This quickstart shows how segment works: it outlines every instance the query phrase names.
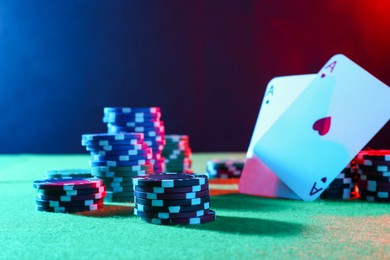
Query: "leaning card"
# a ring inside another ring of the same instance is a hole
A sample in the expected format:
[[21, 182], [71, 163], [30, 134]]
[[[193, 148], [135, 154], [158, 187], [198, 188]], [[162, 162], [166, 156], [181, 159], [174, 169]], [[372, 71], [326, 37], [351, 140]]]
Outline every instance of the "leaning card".
[[270, 197], [277, 197], [293, 199], [299, 199], [299, 197], [288, 187], [260, 160], [253, 153], [253, 148], [259, 139], [295, 100], [316, 76], [316, 74], [309, 74], [307, 75], [299, 75], [278, 77], [274, 78], [268, 83], [260, 109], [249, 147], [247, 151], [246, 162], [240, 179], [239, 188], [240, 193]]
[[254, 146], [254, 154], [292, 190], [304, 200], [315, 200], [330, 183], [351, 160], [384, 125], [390, 119], [390, 88], [343, 55], [336, 55], [330, 59], [321, 70], [317, 76], [292, 104], [259, 139]]

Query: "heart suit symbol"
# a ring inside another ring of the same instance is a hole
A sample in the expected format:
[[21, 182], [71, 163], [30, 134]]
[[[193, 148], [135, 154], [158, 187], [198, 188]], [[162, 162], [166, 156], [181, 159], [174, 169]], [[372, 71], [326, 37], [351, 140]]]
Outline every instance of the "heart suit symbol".
[[323, 117], [325, 118], [318, 119], [313, 125], [313, 130], [318, 131], [319, 135], [323, 136], [327, 134], [329, 132], [331, 124], [331, 117]]

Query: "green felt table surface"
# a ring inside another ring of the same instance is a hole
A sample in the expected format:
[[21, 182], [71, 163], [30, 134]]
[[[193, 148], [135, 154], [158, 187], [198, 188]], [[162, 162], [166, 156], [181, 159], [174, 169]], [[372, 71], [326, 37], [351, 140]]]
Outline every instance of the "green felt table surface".
[[[44, 177], [46, 170], [70, 168], [88, 168], [88, 155], [0, 155], [0, 259], [176, 259], [313, 259], [317, 258], [336, 259], [358, 258], [369, 259], [390, 259], [390, 205], [382, 203], [370, 203], [362, 201], [327, 201], [319, 200], [312, 202], [293, 201], [280, 199], [272, 199], [236, 194], [213, 196], [211, 200], [211, 208], [217, 212], [217, 220], [208, 224], [188, 226], [161, 226], [145, 223], [133, 214], [131, 204], [115, 204], [106, 206], [103, 210], [80, 214], [69, 214], [36, 212], [34, 206], [34, 197], [36, 193], [32, 186], [32, 181]], [[206, 160], [216, 158], [244, 158], [244, 153], [231, 153], [209, 154], [205, 153], [193, 155], [194, 167], [195, 172], [204, 172]]]

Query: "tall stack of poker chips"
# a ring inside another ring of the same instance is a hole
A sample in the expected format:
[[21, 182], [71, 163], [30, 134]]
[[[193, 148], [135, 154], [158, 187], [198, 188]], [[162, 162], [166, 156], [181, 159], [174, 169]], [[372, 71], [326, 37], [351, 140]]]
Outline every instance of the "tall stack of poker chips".
[[189, 135], [166, 135], [166, 143], [162, 154], [165, 160], [166, 171], [171, 172], [179, 172], [192, 173], [191, 169], [192, 161], [191, 159], [192, 151], [189, 144]]
[[96, 210], [104, 207], [103, 201], [106, 194], [105, 188], [101, 180], [94, 178], [86, 178], [65, 177], [61, 178], [53, 178], [33, 181], [33, 187], [37, 189], [37, 195], [35, 199], [36, 207], [38, 211], [70, 213]]
[[357, 157], [357, 169], [359, 176], [358, 186], [360, 193], [360, 198], [367, 201], [376, 202], [390, 202], [390, 150], [369, 150], [360, 152]]
[[96, 177], [102, 180], [107, 190], [107, 195], [104, 201], [111, 202], [132, 202], [134, 196], [132, 184], [132, 176], [145, 175], [153, 173], [153, 166], [150, 161], [152, 154], [151, 150], [144, 142], [143, 133], [133, 133], [111, 134], [104, 133], [102, 134], [86, 134], [82, 135], [82, 145], [85, 146], [87, 151], [90, 151], [91, 157], [90, 163], [91, 169], [91, 173]]
[[206, 172], [209, 176], [211, 178], [225, 178], [223, 179], [232, 178], [240, 178], [243, 169], [245, 164], [245, 160], [233, 159], [215, 159], [207, 161], [206, 166]]
[[323, 192], [320, 196], [320, 198], [325, 199], [335, 200], [336, 199], [350, 199], [355, 197], [355, 187], [356, 179], [355, 175], [356, 175], [351, 164], [349, 164], [330, 184]]
[[189, 224], [199, 224], [214, 221], [216, 216], [214, 211], [210, 210], [210, 199], [207, 175], [176, 173], [161, 173], [147, 176], [133, 177], [135, 202], [134, 210], [134, 214], [138, 216], [145, 221], [150, 223], [162, 225]]
[[163, 172], [165, 169], [164, 158], [162, 157], [162, 153], [165, 143], [165, 129], [163, 121], [161, 119], [161, 112], [159, 107], [138, 108], [122, 107], [104, 107], [104, 113], [103, 122], [107, 123], [108, 133], [130, 133], [135, 132], [144, 134], [144, 142], [151, 148], [153, 153], [151, 161], [155, 172]]

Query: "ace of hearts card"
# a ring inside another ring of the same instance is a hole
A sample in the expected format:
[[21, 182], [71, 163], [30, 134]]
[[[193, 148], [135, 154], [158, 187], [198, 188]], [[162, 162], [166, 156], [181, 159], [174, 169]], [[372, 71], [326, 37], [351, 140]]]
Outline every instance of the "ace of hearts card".
[[239, 189], [241, 193], [271, 197], [278, 197], [310, 201], [315, 200], [351, 160], [388, 121], [390, 117], [390, 88], [345, 56], [339, 54], [331, 58], [323, 67], [318, 74], [281, 77], [271, 80], [267, 87], [252, 138], [247, 153], [247, 160], [240, 180]]

